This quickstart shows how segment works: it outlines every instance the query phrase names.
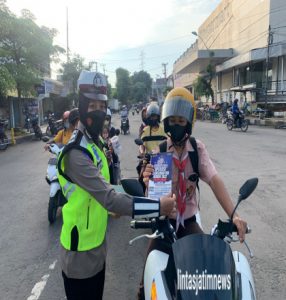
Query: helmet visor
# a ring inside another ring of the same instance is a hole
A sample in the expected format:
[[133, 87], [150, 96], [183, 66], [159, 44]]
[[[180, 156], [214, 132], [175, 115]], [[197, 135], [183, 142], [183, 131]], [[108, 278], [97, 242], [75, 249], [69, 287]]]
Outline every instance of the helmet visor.
[[162, 120], [163, 120], [171, 116], [177, 116], [184, 117], [191, 125], [193, 121], [194, 109], [190, 101], [183, 99], [185, 98], [179, 97], [174, 97], [164, 101], [162, 109]]

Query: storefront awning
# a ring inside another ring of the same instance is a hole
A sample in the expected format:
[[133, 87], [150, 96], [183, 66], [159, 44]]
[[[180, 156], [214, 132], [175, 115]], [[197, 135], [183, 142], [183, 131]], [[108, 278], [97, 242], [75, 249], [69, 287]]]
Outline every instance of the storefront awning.
[[177, 71], [175, 72], [180, 74], [193, 73], [200, 73], [206, 71], [207, 66], [210, 64], [216, 65], [219, 64], [233, 56], [233, 49], [203, 49], [205, 50], [192, 49], [192, 51], [176, 62], [174, 68]]
[[[216, 73], [221, 72], [227, 70], [236, 66], [242, 65], [250, 62], [254, 62], [264, 60], [268, 59], [267, 58], [267, 47], [263, 47], [265, 48], [261, 48], [253, 49], [246, 53], [239, 55], [228, 60], [216, 66]], [[271, 58], [281, 56], [286, 54], [286, 45], [282, 44], [280, 45], [270, 45], [269, 50], [269, 57]]]
[[261, 91], [261, 88], [257, 88], [256, 85], [256, 83], [250, 83], [252, 84], [243, 85], [230, 88], [230, 91], [237, 92], [249, 92], [247, 91], [254, 92]]

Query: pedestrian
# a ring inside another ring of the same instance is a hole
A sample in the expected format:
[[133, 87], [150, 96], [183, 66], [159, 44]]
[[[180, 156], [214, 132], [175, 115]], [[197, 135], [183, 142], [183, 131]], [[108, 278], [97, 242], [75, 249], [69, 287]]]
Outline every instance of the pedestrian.
[[107, 107], [107, 84], [105, 75], [96, 72], [82, 71], [78, 80], [79, 94], [79, 110], [80, 120], [77, 131], [75, 131], [71, 139], [60, 154], [58, 162], [58, 179], [67, 202], [62, 210], [63, 222], [60, 239], [61, 249], [60, 259], [66, 296], [68, 300], [91, 299], [102, 299], [105, 276], [106, 244], [106, 236], [108, 211], [137, 218], [144, 218], [150, 216], [169, 215], [175, 208], [175, 196], [163, 196], [158, 200], [130, 196], [123, 193], [117, 193], [109, 183], [109, 173], [107, 160], [102, 149], [103, 147], [100, 136], [104, 125]]

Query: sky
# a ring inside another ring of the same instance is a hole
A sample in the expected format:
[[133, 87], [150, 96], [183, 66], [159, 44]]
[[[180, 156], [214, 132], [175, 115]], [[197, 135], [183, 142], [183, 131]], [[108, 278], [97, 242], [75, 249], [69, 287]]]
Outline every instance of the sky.
[[[220, 0], [111, 0], [68, 0], [51, 0], [47, 1], [37, 0], [7, 0], [7, 4], [10, 10], [18, 16], [23, 8], [28, 9], [36, 16], [36, 24], [58, 29], [58, 34], [55, 39], [54, 43], [66, 49], [67, 44], [66, 13], [68, 7], [69, 41], [70, 54], [78, 54], [84, 58], [86, 63], [96, 60], [99, 72], [105, 71], [110, 83], [114, 86], [115, 82], [115, 69], [122, 66], [132, 74], [141, 70], [147, 71], [153, 79], [163, 77], [163, 68], [162, 63], [166, 63], [167, 76], [171, 74], [175, 60], [197, 39], [191, 32], [197, 31], [199, 27], [220, 2]], [[52, 65], [53, 72], [52, 77], [56, 78], [60, 65]], [[61, 57], [64, 62], [66, 57]]]

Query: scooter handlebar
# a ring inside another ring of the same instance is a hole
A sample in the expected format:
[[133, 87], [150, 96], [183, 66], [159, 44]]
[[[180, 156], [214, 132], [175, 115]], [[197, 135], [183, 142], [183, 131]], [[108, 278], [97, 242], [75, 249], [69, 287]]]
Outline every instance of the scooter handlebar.
[[133, 220], [132, 220], [130, 224], [131, 228], [136, 229], [141, 229], [152, 228], [153, 222], [151, 221], [143, 220], [145, 221], [141, 220], [139, 221]]
[[[236, 232], [237, 233], [238, 232], [237, 228], [235, 224], [232, 224], [233, 228], [232, 226], [232, 232]], [[246, 234], [252, 233], [251, 232], [252, 230], [251, 229], [247, 224], [246, 230]]]

